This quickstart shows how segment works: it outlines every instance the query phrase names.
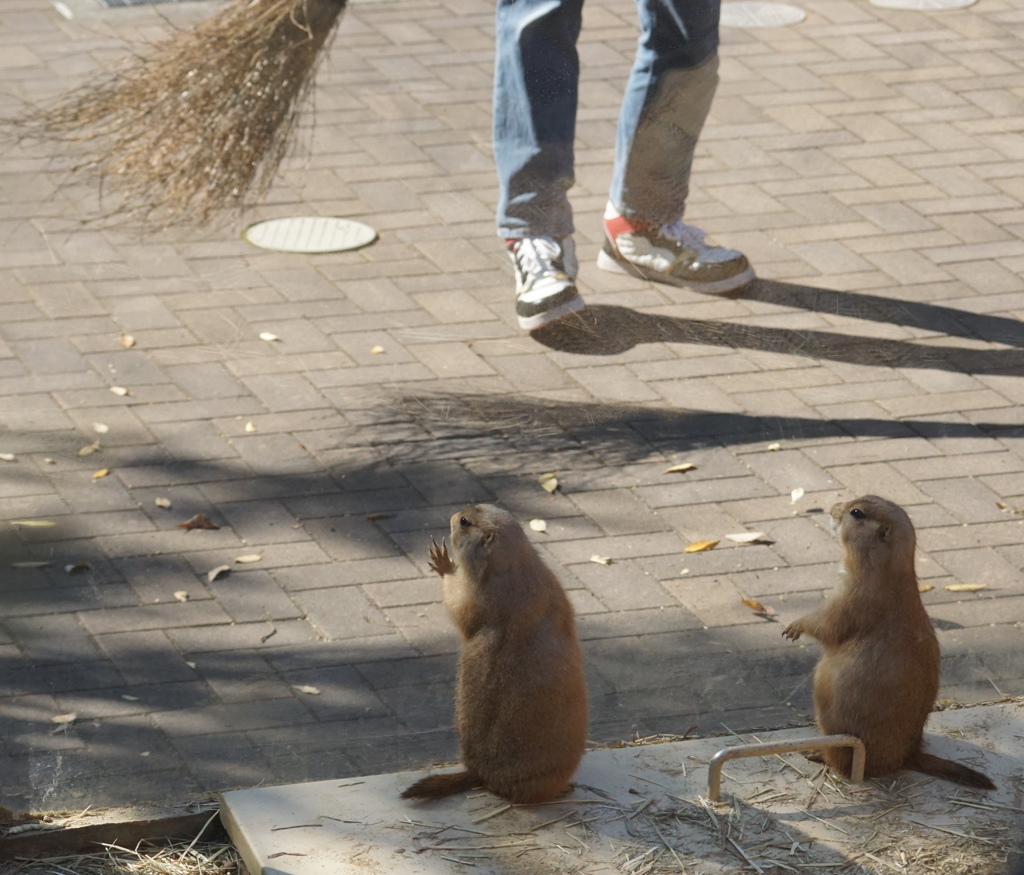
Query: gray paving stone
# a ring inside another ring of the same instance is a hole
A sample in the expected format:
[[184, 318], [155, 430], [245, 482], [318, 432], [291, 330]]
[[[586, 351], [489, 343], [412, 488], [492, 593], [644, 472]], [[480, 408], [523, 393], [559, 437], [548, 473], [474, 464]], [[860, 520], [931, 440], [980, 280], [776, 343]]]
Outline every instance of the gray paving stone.
[[168, 629], [167, 634], [177, 648], [187, 654], [198, 654], [215, 651], [255, 649], [272, 651], [276, 648], [308, 643], [318, 639], [316, 632], [306, 620], [280, 620], [276, 621], [199, 625], [189, 628]]
[[153, 713], [152, 720], [164, 731], [174, 736], [205, 735], [214, 733], [261, 729], [284, 726], [300, 726], [313, 720], [308, 710], [296, 698], [287, 698], [224, 704], [212, 703], [204, 707]]
[[208, 587], [214, 599], [221, 603], [231, 618], [237, 622], [267, 621], [302, 618], [306, 615], [285, 593], [267, 571], [258, 570], [244, 571], [233, 570], [230, 574], [209, 583]]
[[612, 611], [641, 609], [673, 606], [677, 603], [656, 580], [646, 575], [636, 563], [628, 561], [606, 565], [591, 563], [571, 566], [572, 573], [605, 607]]
[[101, 655], [93, 639], [72, 615], [46, 615], [6, 619], [6, 625], [9, 633], [20, 646], [21, 652], [36, 665], [74, 660], [88, 661], [99, 659]]
[[374, 522], [363, 517], [347, 516], [305, 521], [304, 527], [328, 555], [336, 559], [355, 560], [389, 558], [395, 556], [399, 551], [393, 539], [381, 531]]
[[356, 587], [350, 587], [304, 590], [292, 594], [292, 598], [319, 633], [328, 639], [339, 639], [394, 634], [383, 614], [371, 604], [364, 594]]
[[[250, 652], [225, 651], [204, 653], [201, 662], [197, 661], [195, 671], [200, 674], [219, 701], [226, 703], [250, 702], [259, 700], [289, 698], [294, 696], [295, 692], [289, 684], [272, 670], [262, 655]], [[212, 696], [207, 699], [213, 701]]]
[[203, 399], [237, 397], [245, 394], [245, 388], [227, 370], [222, 364], [216, 363], [181, 365], [164, 368], [170, 380], [183, 390], [187, 397], [195, 400]]
[[263, 758], [257, 748], [250, 743], [244, 732], [228, 732], [201, 736], [172, 736], [169, 740], [184, 761], [194, 783], [206, 791], [216, 791], [232, 787], [240, 788], [254, 786], [264, 780], [270, 767], [269, 762]]
[[420, 655], [398, 635], [349, 638], [342, 642], [325, 642], [321, 640], [267, 649], [265, 655], [267, 660], [280, 671], [316, 670], [334, 665], [356, 665], [369, 661], [386, 663], [392, 661], [411, 660]]

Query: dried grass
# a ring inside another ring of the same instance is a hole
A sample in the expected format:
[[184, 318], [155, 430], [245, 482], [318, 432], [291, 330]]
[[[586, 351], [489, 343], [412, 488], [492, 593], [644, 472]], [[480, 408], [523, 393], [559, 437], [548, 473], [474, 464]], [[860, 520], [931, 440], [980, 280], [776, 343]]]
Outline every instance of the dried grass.
[[297, 115], [310, 89], [320, 57], [334, 31], [347, 0], [232, 0], [229, 6], [193, 28], [181, 31], [141, 56], [132, 57], [105, 80], [73, 90], [50, 106], [37, 109], [21, 120], [22, 135], [75, 145], [85, 156], [75, 169], [94, 174], [103, 189], [112, 188], [118, 201], [111, 211], [165, 225], [207, 223], [223, 210], [245, 207], [267, 191], [288, 148]]
[[18, 861], [5, 865], [13, 868], [3, 869], [5, 875], [235, 875], [246, 871], [237, 852], [231, 845], [217, 842], [170, 842], [163, 844], [140, 844], [135, 850], [106, 844], [102, 852], [54, 858]]

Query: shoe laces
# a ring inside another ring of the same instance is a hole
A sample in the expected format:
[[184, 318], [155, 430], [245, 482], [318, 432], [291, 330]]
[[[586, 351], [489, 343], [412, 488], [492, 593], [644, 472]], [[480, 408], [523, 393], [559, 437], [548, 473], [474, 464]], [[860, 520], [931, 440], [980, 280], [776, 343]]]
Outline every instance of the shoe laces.
[[680, 243], [689, 248], [700, 251], [706, 248], [705, 241], [706, 233], [697, 227], [689, 225], [678, 219], [677, 221], [663, 225], [661, 229], [661, 235], [666, 238]]
[[565, 273], [562, 262], [564, 254], [562, 245], [552, 237], [538, 237], [536, 238], [522, 238], [513, 245], [512, 250], [523, 274], [527, 276], [540, 276], [558, 272]]

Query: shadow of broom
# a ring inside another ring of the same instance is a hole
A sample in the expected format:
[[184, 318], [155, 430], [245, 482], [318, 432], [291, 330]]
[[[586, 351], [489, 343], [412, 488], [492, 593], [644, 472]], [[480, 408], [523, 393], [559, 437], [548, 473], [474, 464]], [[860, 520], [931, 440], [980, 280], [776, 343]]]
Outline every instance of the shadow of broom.
[[345, 7], [347, 0], [234, 0], [228, 7], [191, 29], [182, 30], [143, 55], [131, 58], [99, 84], [83, 86], [59, 98], [52, 106], [32, 109], [19, 121], [23, 136], [72, 144], [86, 154], [73, 170], [94, 174], [102, 187], [109, 183], [119, 198], [116, 212], [162, 225], [206, 223], [221, 210], [243, 207], [267, 191], [286, 152], [297, 115], [313, 81], [318, 64]]

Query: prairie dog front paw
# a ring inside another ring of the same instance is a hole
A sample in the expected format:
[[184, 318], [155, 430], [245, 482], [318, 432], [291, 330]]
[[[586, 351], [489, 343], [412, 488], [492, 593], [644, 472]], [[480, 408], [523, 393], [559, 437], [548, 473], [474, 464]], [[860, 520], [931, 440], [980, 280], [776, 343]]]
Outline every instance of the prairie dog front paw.
[[429, 567], [434, 571], [441, 576], [450, 575], [454, 574], [456, 570], [456, 566], [449, 556], [446, 543], [442, 540], [442, 544], [438, 545], [432, 537], [432, 542], [429, 557]]
[[794, 641], [800, 638], [803, 631], [802, 622], [803, 621], [797, 620], [787, 626], [782, 633], [783, 637]]

